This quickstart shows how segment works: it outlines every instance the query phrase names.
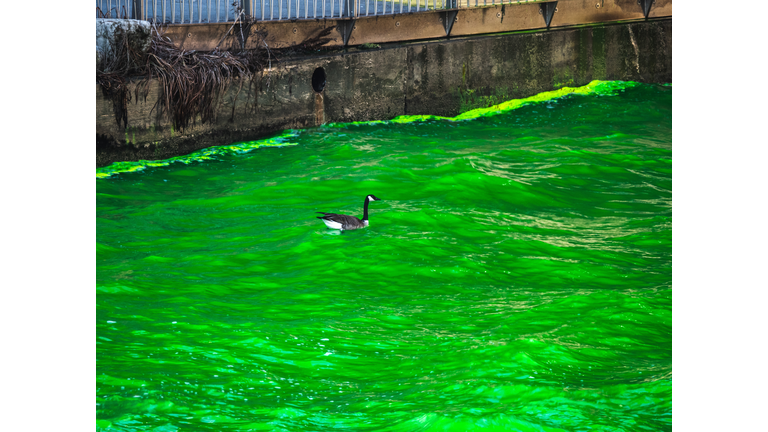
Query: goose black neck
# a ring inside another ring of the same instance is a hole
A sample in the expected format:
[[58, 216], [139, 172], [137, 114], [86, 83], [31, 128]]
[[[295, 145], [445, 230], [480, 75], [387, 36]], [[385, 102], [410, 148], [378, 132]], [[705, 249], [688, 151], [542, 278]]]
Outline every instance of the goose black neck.
[[366, 198], [364, 204], [364, 214], [362, 220], [368, 220], [368, 207], [369, 201], [367, 197]]

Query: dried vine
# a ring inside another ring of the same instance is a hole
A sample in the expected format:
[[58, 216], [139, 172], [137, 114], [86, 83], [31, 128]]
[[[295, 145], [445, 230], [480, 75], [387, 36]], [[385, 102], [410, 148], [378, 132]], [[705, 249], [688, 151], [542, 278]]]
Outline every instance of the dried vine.
[[[134, 100], [146, 99], [149, 93], [149, 85], [154, 78], [160, 82], [161, 94], [152, 110], [169, 119], [175, 129], [181, 131], [194, 124], [198, 115], [202, 123], [215, 120], [220, 99], [234, 78], [248, 78], [279, 61], [279, 56], [317, 50], [330, 40], [329, 35], [333, 27], [327, 28], [319, 34], [294, 47], [282, 49], [270, 49], [266, 42], [267, 32], [256, 30], [252, 18], [240, 13], [238, 26], [230, 29], [240, 45], [239, 49], [230, 51], [215, 49], [211, 52], [189, 51], [177, 48], [169, 38], [163, 35], [165, 28], [152, 24], [149, 49], [145, 53], [137, 52], [131, 48], [126, 34], [119, 29], [115, 33], [117, 42], [108, 58], [103, 58], [97, 74], [97, 81], [104, 95], [113, 102], [115, 117], [119, 127], [127, 127], [127, 104], [133, 99], [128, 86], [128, 79], [135, 77], [139, 79], [133, 91]], [[245, 49], [248, 39], [255, 48]]]

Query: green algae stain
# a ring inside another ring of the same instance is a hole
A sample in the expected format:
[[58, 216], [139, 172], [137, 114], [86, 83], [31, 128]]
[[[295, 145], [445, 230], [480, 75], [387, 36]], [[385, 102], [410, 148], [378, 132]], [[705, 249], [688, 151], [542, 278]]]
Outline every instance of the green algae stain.
[[485, 108], [500, 104], [509, 99], [509, 91], [507, 87], [501, 87], [492, 89], [492, 94], [487, 96], [479, 94], [485, 89], [465, 89], [457, 88], [452, 92], [454, 97], [459, 100], [460, 112], [465, 112], [480, 108]]

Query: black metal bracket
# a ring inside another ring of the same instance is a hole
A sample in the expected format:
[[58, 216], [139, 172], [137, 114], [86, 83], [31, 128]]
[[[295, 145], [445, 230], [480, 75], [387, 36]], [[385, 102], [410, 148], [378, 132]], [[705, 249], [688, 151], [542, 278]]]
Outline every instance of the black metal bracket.
[[652, 4], [655, 3], [655, 0], [638, 0], [638, 3], [641, 7], [644, 14], [645, 19], [647, 19], [651, 8]]
[[446, 34], [446, 36], [450, 36], [451, 31], [454, 23], [456, 19], [458, 11], [454, 10], [453, 11], [449, 10], [450, 11], [440, 12], [440, 16], [442, 20]]
[[544, 3], [540, 4], [540, 13], [543, 17], [545, 21], [547, 30], [549, 29], [552, 18], [556, 10], [557, 5], [557, 1], [553, 2]]
[[342, 37], [343, 42], [343, 46], [347, 46], [351, 34], [355, 27], [355, 19], [351, 20], [343, 20], [339, 21], [337, 26], [338, 30]]

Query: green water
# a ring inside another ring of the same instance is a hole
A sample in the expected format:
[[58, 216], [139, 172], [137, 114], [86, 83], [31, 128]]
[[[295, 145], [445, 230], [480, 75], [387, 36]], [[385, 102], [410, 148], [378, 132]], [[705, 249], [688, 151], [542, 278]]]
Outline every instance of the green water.
[[[324, 431], [334, 429], [358, 431], [652, 431], [672, 429], [672, 192], [672, 87], [616, 82], [595, 84], [590, 91], [554, 95], [477, 112], [473, 120], [457, 121], [426, 117], [368, 124], [345, 124], [284, 133], [275, 139], [237, 145], [164, 164], [120, 164], [100, 170], [97, 182], [97, 429], [132, 431]], [[367, 193], [384, 199], [370, 205], [370, 227], [342, 233], [327, 229], [314, 212], [321, 211], [360, 215]]]

